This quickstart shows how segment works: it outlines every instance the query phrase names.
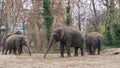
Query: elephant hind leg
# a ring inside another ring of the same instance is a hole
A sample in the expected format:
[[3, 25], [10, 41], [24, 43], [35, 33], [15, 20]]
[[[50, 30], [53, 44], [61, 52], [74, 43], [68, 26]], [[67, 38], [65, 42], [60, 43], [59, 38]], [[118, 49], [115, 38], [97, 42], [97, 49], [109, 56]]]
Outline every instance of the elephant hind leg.
[[10, 55], [12, 50], [12, 49], [10, 49], [9, 52]]
[[71, 57], [70, 48], [70, 46], [66, 46], [68, 57]]
[[78, 56], [78, 47], [74, 47], [75, 49], [75, 51], [74, 56]]
[[98, 55], [100, 55], [100, 50], [98, 48]]
[[95, 47], [92, 47], [92, 55], [95, 55], [96, 49]]
[[14, 55], [17, 55], [16, 50], [16, 48], [13, 48], [13, 51]]
[[101, 47], [98, 47], [98, 55], [100, 55]]
[[89, 48], [89, 54], [92, 55], [92, 49], [90, 45]]

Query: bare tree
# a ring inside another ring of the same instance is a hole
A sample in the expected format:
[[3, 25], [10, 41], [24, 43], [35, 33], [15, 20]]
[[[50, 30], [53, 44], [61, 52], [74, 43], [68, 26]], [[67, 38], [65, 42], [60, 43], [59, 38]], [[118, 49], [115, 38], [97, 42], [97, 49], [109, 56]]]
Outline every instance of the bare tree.
[[94, 14], [94, 16], [93, 16], [95, 20], [94, 25], [95, 31], [98, 31], [97, 27], [98, 25], [97, 16], [95, 4], [94, 2], [96, 1], [92, 0], [91, 0], [93, 8]]
[[80, 17], [80, 4], [81, 0], [78, 0], [78, 5], [77, 3], [78, 9], [78, 24], [79, 30], [81, 30], [81, 26]]

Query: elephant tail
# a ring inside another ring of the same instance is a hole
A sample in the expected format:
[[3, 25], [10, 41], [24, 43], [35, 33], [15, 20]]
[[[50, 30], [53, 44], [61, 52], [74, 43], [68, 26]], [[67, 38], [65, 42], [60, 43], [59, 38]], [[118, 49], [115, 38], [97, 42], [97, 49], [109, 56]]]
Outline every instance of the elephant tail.
[[99, 40], [101, 46], [104, 44], [103, 37], [100, 37]]

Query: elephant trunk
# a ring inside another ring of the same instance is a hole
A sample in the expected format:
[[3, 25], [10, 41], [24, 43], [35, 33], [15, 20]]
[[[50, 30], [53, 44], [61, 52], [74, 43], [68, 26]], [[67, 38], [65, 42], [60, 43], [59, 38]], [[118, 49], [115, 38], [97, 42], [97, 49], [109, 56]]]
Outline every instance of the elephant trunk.
[[29, 47], [27, 46], [26, 46], [28, 49], [29, 54], [31, 57], [31, 52]]
[[31, 56], [31, 52], [29, 47], [30, 45], [27, 39], [27, 43], [26, 41], [25, 46], [27, 47], [29, 55]]
[[44, 59], [45, 59], [48, 52], [51, 48], [52, 46], [55, 42], [55, 40], [54, 39], [50, 39], [50, 42], [46, 51], [44, 55]]

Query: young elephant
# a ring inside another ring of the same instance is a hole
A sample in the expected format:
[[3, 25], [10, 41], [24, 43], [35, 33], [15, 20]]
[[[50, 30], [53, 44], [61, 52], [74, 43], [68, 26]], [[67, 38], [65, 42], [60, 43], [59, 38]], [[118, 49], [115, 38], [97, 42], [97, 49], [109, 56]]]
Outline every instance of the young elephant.
[[[14, 33], [10, 33], [4, 36], [3, 40], [2, 53], [3, 55], [4, 53], [4, 52], [6, 44], [6, 39], [11, 36], [14, 35], [18, 34], [16, 35], [22, 35], [22, 32], [21, 31], [17, 31]], [[8, 52], [11, 53], [11, 50]]]
[[59, 28], [55, 28], [52, 33], [51, 36], [48, 47], [44, 55], [44, 59], [45, 58], [47, 54], [51, 47], [52, 46], [57, 42], [60, 42], [60, 48], [61, 52], [60, 50], [61, 54], [60, 52], [62, 58], [63, 56], [64, 58], [64, 46], [66, 46], [68, 56], [71, 56], [70, 51], [70, 47], [74, 47], [75, 51], [74, 56], [78, 56], [78, 48], [80, 48], [82, 57], [84, 55], [83, 50], [83, 38], [79, 30], [76, 29], [71, 27], [57, 27]]
[[13, 35], [9, 37], [8, 37], [6, 41], [6, 49], [5, 47], [6, 51], [5, 54], [7, 54], [7, 51], [10, 50], [11, 51], [12, 49], [15, 55], [16, 53], [16, 51], [17, 49], [19, 56], [22, 52], [22, 48], [24, 44], [28, 49], [29, 51], [30, 56], [31, 54], [30, 50], [28, 46], [29, 45], [27, 37], [22, 35]]
[[103, 44], [103, 37], [100, 33], [96, 32], [90, 32], [92, 33], [88, 34], [86, 41], [86, 45], [87, 51], [88, 51], [90, 55], [95, 55], [96, 47], [98, 50], [98, 54], [100, 54], [101, 48], [101, 47]]

